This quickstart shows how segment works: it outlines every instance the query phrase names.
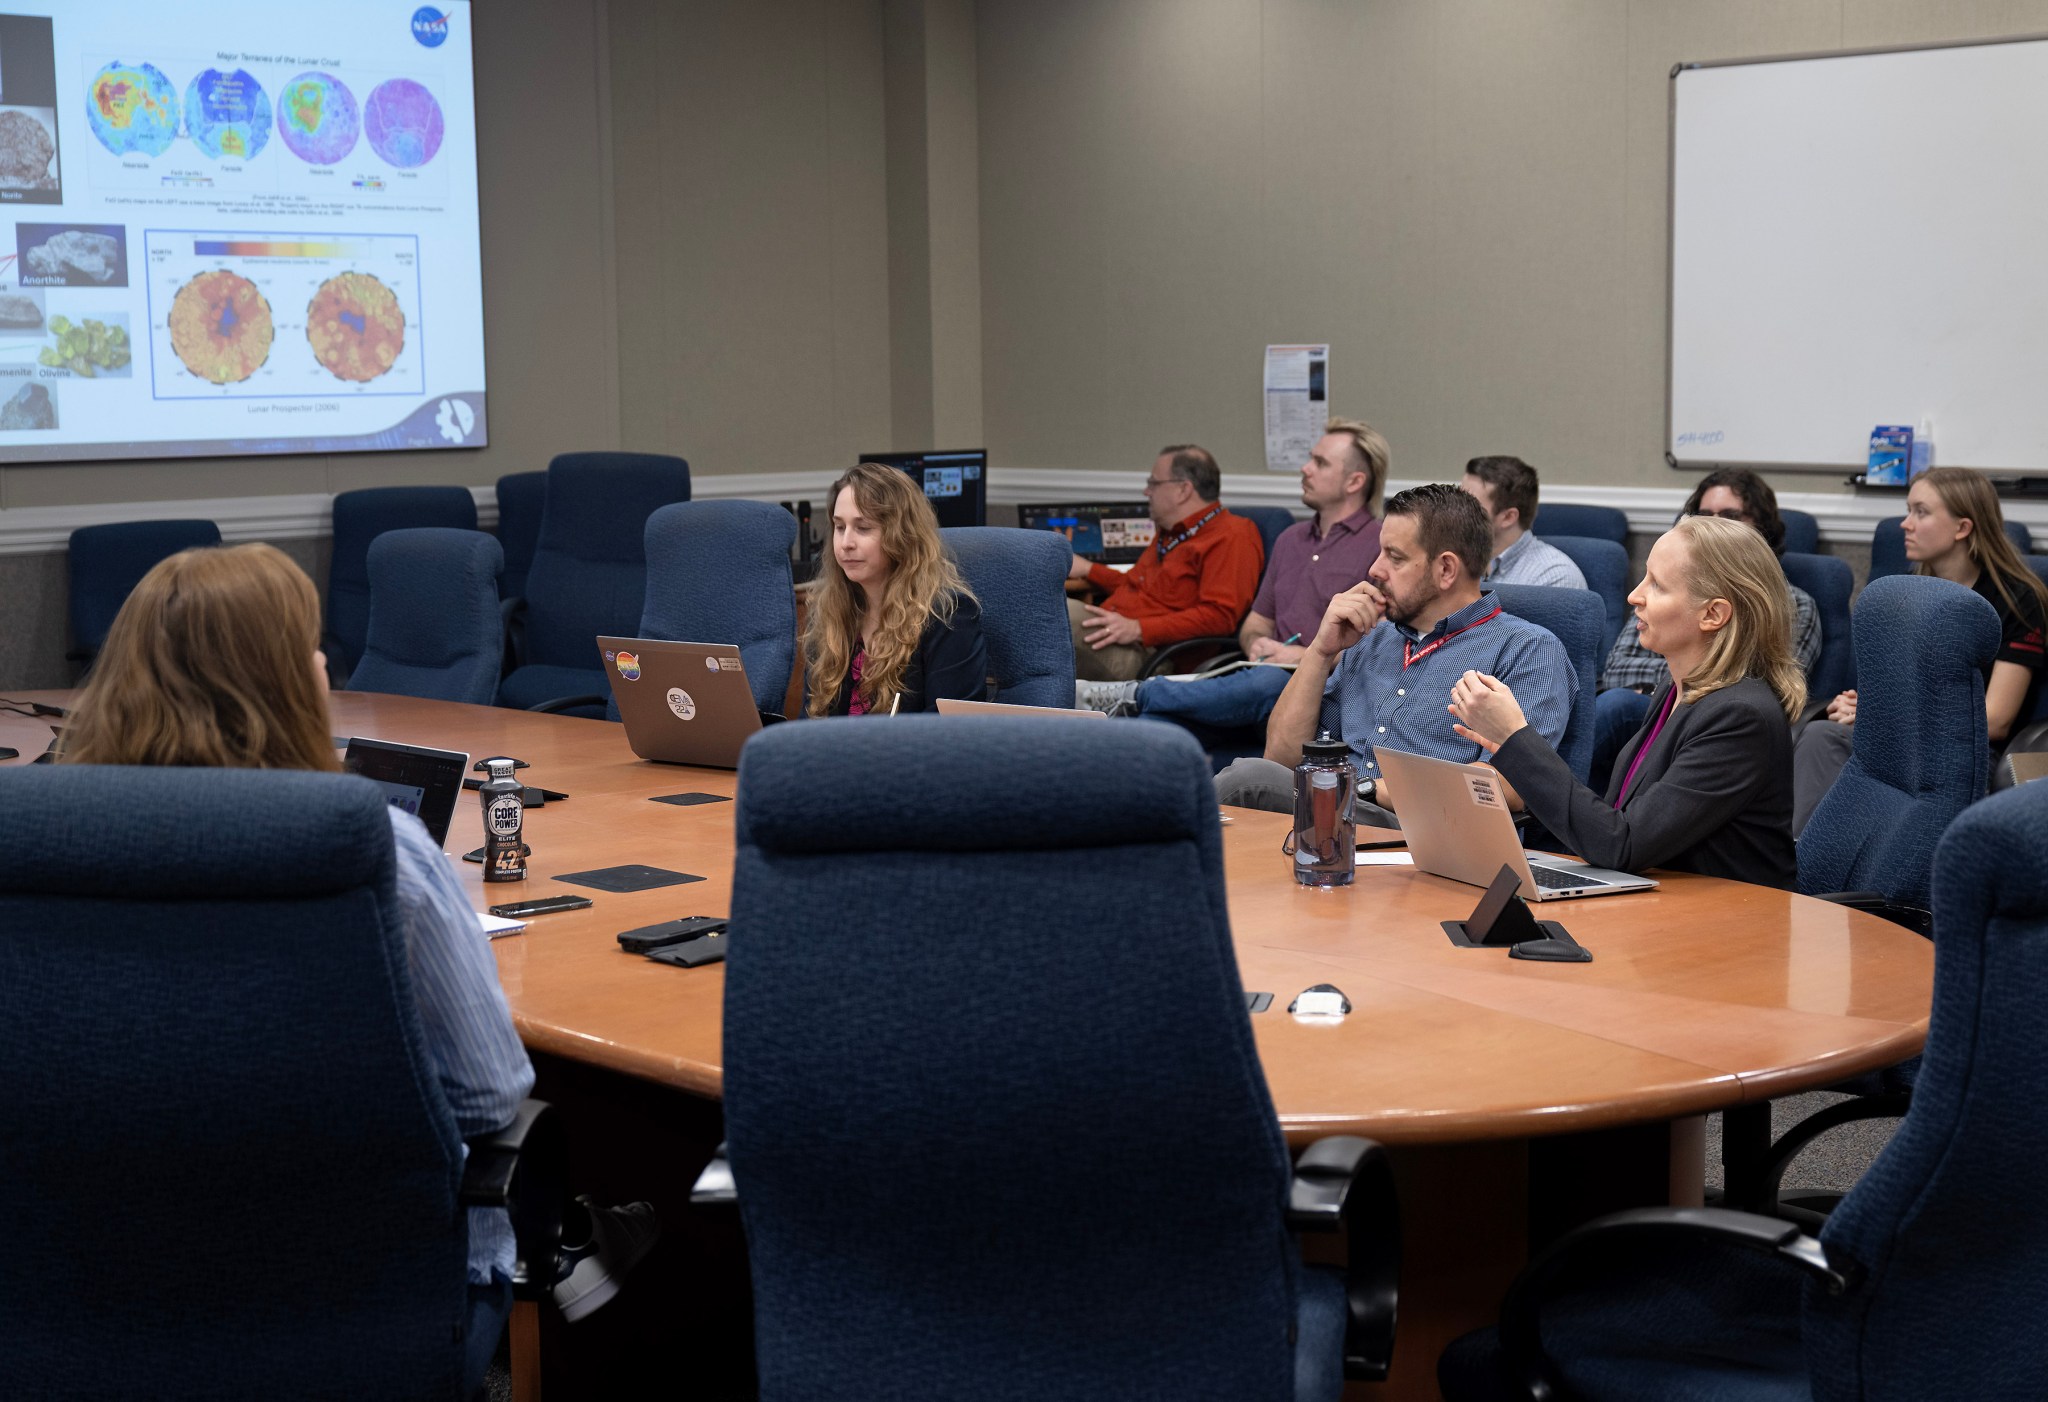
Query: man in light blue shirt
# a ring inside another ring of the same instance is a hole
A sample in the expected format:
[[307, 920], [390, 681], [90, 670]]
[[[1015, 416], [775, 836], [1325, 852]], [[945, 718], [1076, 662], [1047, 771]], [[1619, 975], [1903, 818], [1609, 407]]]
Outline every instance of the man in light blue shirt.
[[1474, 497], [1445, 483], [1402, 491], [1385, 505], [1379, 557], [1365, 582], [1335, 597], [1268, 722], [1265, 758], [1240, 760], [1216, 776], [1221, 803], [1292, 812], [1292, 768], [1319, 726], [1347, 742], [1358, 777], [1361, 818], [1392, 824], [1391, 815], [1375, 815], [1367, 805], [1398, 806], [1379, 781], [1376, 745], [1466, 763], [1484, 758], [1478, 745], [1455, 734], [1447, 708], [1451, 687], [1468, 669], [1496, 677], [1512, 686], [1530, 724], [1553, 745], [1561, 744], [1579, 682], [1561, 643], [1543, 628], [1505, 612], [1479, 582], [1488, 561], [1491, 535], [1485, 511]]
[[1578, 588], [1588, 587], [1579, 567], [1559, 549], [1533, 535], [1528, 529], [1536, 514], [1540, 487], [1537, 471], [1515, 456], [1483, 456], [1469, 461], [1460, 486], [1479, 501], [1489, 517], [1492, 538], [1491, 557], [1481, 583]]

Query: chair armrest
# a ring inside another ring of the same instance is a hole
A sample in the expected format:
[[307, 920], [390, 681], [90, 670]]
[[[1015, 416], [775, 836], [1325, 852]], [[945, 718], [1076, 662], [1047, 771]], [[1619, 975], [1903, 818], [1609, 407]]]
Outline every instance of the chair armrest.
[[738, 1193], [729, 1162], [726, 1143], [720, 1142], [713, 1157], [700, 1173], [691, 1191], [690, 1201], [696, 1205], [728, 1206], [738, 1203]]
[[555, 714], [574, 708], [588, 706], [603, 706], [606, 702], [605, 696], [594, 695], [575, 696], [555, 698], [538, 703], [528, 708], [530, 713]]
[[[1178, 657], [1204, 648], [1213, 650], [1226, 649], [1242, 655], [1235, 635], [1212, 635], [1181, 640], [1157, 651], [1149, 661], [1141, 674], [1141, 679], [1164, 675], [1170, 670], [1165, 664]], [[1222, 656], [1220, 651], [1208, 659], [1211, 664]]]
[[1387, 1377], [1396, 1330], [1401, 1252], [1400, 1213], [1391, 1167], [1384, 1148], [1375, 1141], [1353, 1136], [1333, 1136], [1311, 1143], [1296, 1161], [1286, 1216], [1289, 1228], [1299, 1233], [1348, 1231], [1348, 1257], [1345, 1269], [1347, 1319], [1344, 1347], [1344, 1374], [1347, 1379], [1379, 1381]]
[[1926, 909], [1893, 901], [1880, 892], [1868, 891], [1819, 893], [1813, 898], [1876, 914], [1924, 936], [1931, 937], [1932, 927], [1932, 914]]
[[526, 660], [524, 643], [527, 602], [523, 596], [500, 599], [503, 654], [502, 675], [507, 675]]
[[1604, 1217], [1564, 1235], [1519, 1275], [1503, 1302], [1499, 1333], [1503, 1366], [1520, 1394], [1546, 1402], [1566, 1395], [1542, 1350], [1538, 1313], [1561, 1271], [1589, 1251], [1596, 1251], [1623, 1240], [1653, 1236], [1706, 1238], [1761, 1254], [1818, 1282], [1831, 1294], [1840, 1295], [1855, 1285], [1854, 1271], [1831, 1266], [1821, 1242], [1804, 1234], [1797, 1226], [1772, 1217], [1715, 1208], [1664, 1208], [1630, 1210]]
[[470, 1140], [457, 1200], [465, 1207], [503, 1207], [512, 1219], [517, 1253], [513, 1281], [515, 1297], [537, 1299], [552, 1289], [554, 1267], [560, 1246], [566, 1175], [566, 1143], [559, 1118], [549, 1103], [528, 1097], [505, 1127]]
[[1895, 1092], [1873, 1095], [1860, 1095], [1828, 1106], [1801, 1120], [1771, 1145], [1754, 1169], [1753, 1199], [1732, 1202], [1733, 1206], [1749, 1212], [1771, 1214], [1778, 1204], [1784, 1172], [1801, 1151], [1815, 1139], [1836, 1127], [1861, 1120], [1904, 1117], [1911, 1105], [1911, 1092]]

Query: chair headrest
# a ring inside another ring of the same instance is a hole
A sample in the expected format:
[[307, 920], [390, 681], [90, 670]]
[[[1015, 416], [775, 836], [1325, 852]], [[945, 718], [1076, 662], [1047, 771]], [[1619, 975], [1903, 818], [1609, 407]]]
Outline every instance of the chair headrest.
[[854, 852], [911, 846], [935, 850], [1057, 848], [1196, 840], [1216, 833], [1217, 807], [1208, 762], [1191, 735], [1171, 725], [1148, 722], [1091, 723], [1070, 717], [918, 716], [811, 720], [771, 727], [749, 741], [741, 757], [736, 818], [740, 842], [776, 852]]
[[385, 799], [370, 781], [347, 775], [278, 771], [76, 765], [52, 765], [0, 772], [0, 895], [67, 895], [124, 898], [286, 898], [318, 895], [391, 882], [394, 861]]

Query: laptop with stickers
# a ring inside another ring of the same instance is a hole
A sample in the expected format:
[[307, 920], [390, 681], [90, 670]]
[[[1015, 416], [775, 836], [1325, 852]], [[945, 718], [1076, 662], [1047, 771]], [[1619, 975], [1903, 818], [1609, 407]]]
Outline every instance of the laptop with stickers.
[[1548, 901], [1655, 889], [1657, 881], [1618, 870], [1594, 867], [1575, 859], [1527, 852], [1521, 844], [1497, 771], [1484, 764], [1462, 764], [1375, 746], [1374, 754], [1385, 776], [1415, 866], [1422, 871], [1483, 888], [1489, 886], [1504, 865], [1514, 869], [1521, 881], [1519, 894], [1527, 901]]
[[597, 642], [632, 750], [649, 761], [736, 770], [742, 745], [763, 726], [736, 645], [625, 638], [599, 637]]

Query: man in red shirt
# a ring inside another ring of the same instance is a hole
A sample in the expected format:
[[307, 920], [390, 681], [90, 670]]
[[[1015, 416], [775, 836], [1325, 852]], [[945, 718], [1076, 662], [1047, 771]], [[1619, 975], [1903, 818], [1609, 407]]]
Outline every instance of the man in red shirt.
[[1255, 525], [1220, 505], [1220, 469], [1211, 454], [1196, 445], [1174, 445], [1161, 450], [1144, 489], [1157, 531], [1155, 542], [1126, 573], [1076, 557], [1070, 563], [1069, 578], [1085, 579], [1108, 594], [1101, 607], [1068, 601], [1079, 678], [1086, 680], [1129, 680], [1138, 676], [1152, 650], [1194, 637], [1234, 634], [1257, 591], [1264, 562], [1263, 541]]

